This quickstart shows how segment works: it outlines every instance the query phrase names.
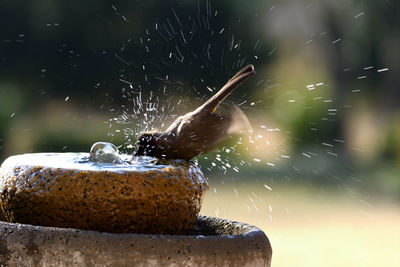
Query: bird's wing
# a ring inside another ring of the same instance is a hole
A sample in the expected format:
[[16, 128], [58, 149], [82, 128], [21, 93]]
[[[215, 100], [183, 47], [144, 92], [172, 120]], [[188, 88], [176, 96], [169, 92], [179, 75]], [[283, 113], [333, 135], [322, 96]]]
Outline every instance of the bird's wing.
[[232, 138], [236, 136], [249, 134], [252, 130], [251, 125], [247, 117], [241, 109], [236, 106], [232, 106], [228, 114], [222, 115], [215, 113], [211, 113], [211, 116], [214, 116], [212, 120], [217, 127], [209, 127], [208, 129], [211, 134], [212, 132], [212, 137], [208, 139], [208, 141], [205, 146], [204, 152], [210, 152], [216, 150], [223, 143], [228, 139]]
[[248, 134], [252, 132], [252, 127], [247, 117], [244, 113], [238, 106], [235, 105], [231, 107], [230, 120], [229, 128], [227, 130], [227, 134], [229, 135], [242, 134]]

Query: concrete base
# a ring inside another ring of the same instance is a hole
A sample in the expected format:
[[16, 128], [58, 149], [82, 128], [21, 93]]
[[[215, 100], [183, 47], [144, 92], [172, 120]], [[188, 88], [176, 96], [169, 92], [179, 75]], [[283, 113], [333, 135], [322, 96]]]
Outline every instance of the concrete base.
[[135, 234], [120, 234], [72, 229], [35, 226], [23, 224], [0, 222], [0, 266], [270, 266], [272, 253], [270, 242], [264, 232], [252, 225], [205, 216], [199, 216], [197, 221], [190, 235], [157, 235]]

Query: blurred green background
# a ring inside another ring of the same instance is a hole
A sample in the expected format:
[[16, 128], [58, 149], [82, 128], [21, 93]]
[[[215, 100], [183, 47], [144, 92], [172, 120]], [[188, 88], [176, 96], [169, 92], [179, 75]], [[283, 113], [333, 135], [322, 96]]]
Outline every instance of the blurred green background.
[[399, 248], [400, 235], [396, 227], [400, 222], [400, 83], [397, 76], [400, 72], [400, 2], [392, 0], [257, 1], [120, 1], [116, 3], [105, 1], [40, 1], [1, 1], [0, 10], [0, 161], [13, 154], [33, 152], [64, 151], [88, 151], [95, 141], [111, 141], [126, 153], [131, 153], [138, 132], [150, 129], [162, 129], [177, 116], [184, 114], [209, 97], [245, 64], [255, 64], [257, 75], [239, 88], [225, 101], [224, 105], [238, 104], [248, 116], [255, 133], [251, 136], [229, 142], [218, 152], [201, 156], [198, 161], [211, 185], [202, 213], [240, 220], [259, 225], [270, 236], [274, 250], [273, 265], [342, 266], [395, 266], [395, 247]]

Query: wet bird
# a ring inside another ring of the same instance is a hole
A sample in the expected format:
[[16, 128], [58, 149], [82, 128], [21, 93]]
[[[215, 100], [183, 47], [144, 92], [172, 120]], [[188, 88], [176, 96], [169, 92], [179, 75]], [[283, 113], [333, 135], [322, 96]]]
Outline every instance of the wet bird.
[[193, 111], [179, 117], [163, 132], [151, 131], [140, 134], [137, 141], [134, 156], [150, 156], [162, 159], [184, 159], [189, 160], [205, 152], [213, 149], [224, 139], [230, 135], [240, 133], [245, 129], [249, 130], [251, 127], [244, 113], [236, 106], [229, 116], [224, 116], [216, 113], [217, 106], [237, 87], [255, 73], [253, 65], [248, 65], [243, 68], [234, 76], [212, 97], [202, 105]]

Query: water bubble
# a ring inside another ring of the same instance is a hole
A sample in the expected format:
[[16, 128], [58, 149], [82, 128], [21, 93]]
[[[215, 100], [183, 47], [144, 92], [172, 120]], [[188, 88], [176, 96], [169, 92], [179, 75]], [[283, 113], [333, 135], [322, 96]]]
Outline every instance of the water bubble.
[[118, 157], [118, 153], [119, 153], [118, 149], [114, 144], [106, 142], [97, 142], [91, 147], [90, 154], [90, 161], [94, 162], [103, 163], [111, 163], [120, 164], [124, 162]]

